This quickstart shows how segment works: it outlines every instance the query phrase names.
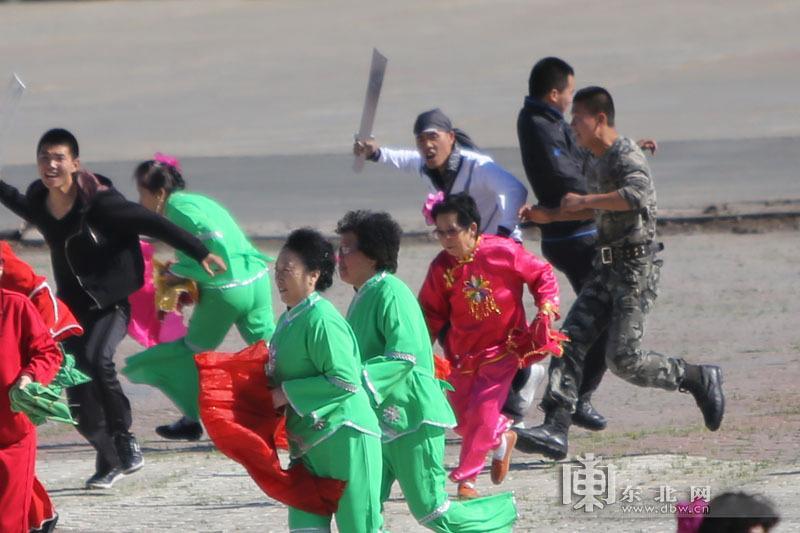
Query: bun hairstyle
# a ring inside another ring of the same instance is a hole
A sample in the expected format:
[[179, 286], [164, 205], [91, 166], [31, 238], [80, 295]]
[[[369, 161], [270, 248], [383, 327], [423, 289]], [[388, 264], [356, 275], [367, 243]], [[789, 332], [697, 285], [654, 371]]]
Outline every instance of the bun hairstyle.
[[180, 165], [177, 159], [157, 153], [152, 160], [145, 161], [139, 164], [135, 170], [134, 175], [134, 179], [139, 186], [153, 193], [158, 191], [163, 188], [168, 195], [175, 191], [181, 190], [185, 189], [186, 184], [181, 174]]
[[305, 268], [309, 271], [319, 271], [320, 275], [315, 284], [315, 290], [322, 292], [332, 286], [335, 268], [334, 246], [317, 231], [310, 228], [303, 228], [294, 231], [289, 235], [283, 248], [293, 252], [299, 256]]

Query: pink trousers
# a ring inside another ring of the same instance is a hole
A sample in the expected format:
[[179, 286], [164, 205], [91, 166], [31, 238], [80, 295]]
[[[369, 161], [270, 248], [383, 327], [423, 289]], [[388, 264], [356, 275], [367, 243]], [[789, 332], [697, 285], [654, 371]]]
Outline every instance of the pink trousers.
[[448, 382], [456, 389], [448, 393], [451, 405], [456, 415], [458, 424], [454, 431], [462, 437], [462, 442], [458, 467], [450, 473], [450, 478], [454, 481], [473, 480], [485, 465], [487, 452], [499, 446], [501, 436], [510, 426], [510, 419], [500, 413], [507, 398], [511, 383], [518, 368], [518, 358], [511, 353], [499, 360], [481, 366], [473, 373], [465, 374], [455, 370], [449, 375]]

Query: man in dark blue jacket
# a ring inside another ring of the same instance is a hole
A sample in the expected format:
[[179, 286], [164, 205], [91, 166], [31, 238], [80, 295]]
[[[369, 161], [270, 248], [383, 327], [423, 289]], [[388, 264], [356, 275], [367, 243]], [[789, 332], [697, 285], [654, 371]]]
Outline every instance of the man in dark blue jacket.
[[[541, 208], [558, 208], [567, 193], [587, 194], [586, 166], [590, 153], [576, 142], [573, 131], [563, 117], [572, 103], [575, 81], [573, 68], [559, 57], [545, 57], [535, 64], [529, 77], [529, 93], [518, 116], [517, 129], [524, 169]], [[596, 253], [597, 231], [593, 219], [538, 224], [542, 235], [542, 255], [557, 269], [564, 273], [577, 295], [591, 274]], [[603, 334], [594, 344], [586, 356], [576, 409], [572, 416], [572, 423], [586, 429], [597, 431], [606, 428], [606, 419], [591, 405], [591, 395], [598, 387], [606, 370], [605, 351], [607, 335]], [[542, 404], [545, 415], [545, 428], [550, 421], [554, 407], [545, 400]], [[640, 147], [654, 152], [657, 144], [648, 138], [638, 142]], [[561, 451], [547, 448], [540, 451], [551, 458], [561, 458]], [[526, 218], [536, 221], [536, 208], [525, 207]]]
[[[589, 153], [577, 144], [570, 126], [564, 119], [564, 114], [570, 107], [575, 86], [574, 71], [570, 65], [557, 57], [547, 57], [537, 62], [532, 69], [529, 80], [529, 93], [518, 116], [517, 129], [523, 165], [528, 179], [540, 206], [551, 208], [559, 207], [563, 196], [570, 192], [584, 194], [588, 192], [583, 167]], [[577, 294], [592, 271], [597, 234], [593, 219], [540, 224], [542, 239], [541, 249], [543, 256], [557, 269], [565, 274]], [[607, 336], [603, 335], [587, 355], [583, 381], [579, 391], [580, 399], [573, 417], [573, 424], [595, 431], [606, 428], [606, 419], [594, 409], [590, 401], [606, 370], [604, 347]], [[547, 422], [552, 406], [543, 404]]]

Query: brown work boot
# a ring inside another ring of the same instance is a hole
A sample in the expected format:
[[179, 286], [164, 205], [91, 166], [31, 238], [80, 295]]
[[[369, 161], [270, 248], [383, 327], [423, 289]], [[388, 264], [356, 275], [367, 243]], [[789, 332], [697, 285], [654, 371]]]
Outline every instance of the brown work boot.
[[491, 480], [496, 486], [503, 482], [509, 470], [512, 453], [517, 440], [517, 434], [512, 431], [506, 431], [501, 438], [505, 440], [505, 452], [501, 458], [493, 458], [491, 465]]
[[458, 483], [458, 487], [457, 494], [459, 500], [470, 500], [475, 499], [479, 497], [478, 491], [475, 488], [474, 481], [469, 481], [465, 480]]

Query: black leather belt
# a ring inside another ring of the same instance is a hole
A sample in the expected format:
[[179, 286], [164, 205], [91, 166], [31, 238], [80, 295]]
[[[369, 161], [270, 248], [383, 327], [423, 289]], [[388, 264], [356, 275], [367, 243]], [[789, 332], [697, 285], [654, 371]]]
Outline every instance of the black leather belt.
[[664, 247], [663, 243], [650, 242], [648, 243], [618, 247], [611, 247], [607, 246], [599, 248], [601, 264], [611, 264], [616, 261], [646, 257], [662, 251]]

